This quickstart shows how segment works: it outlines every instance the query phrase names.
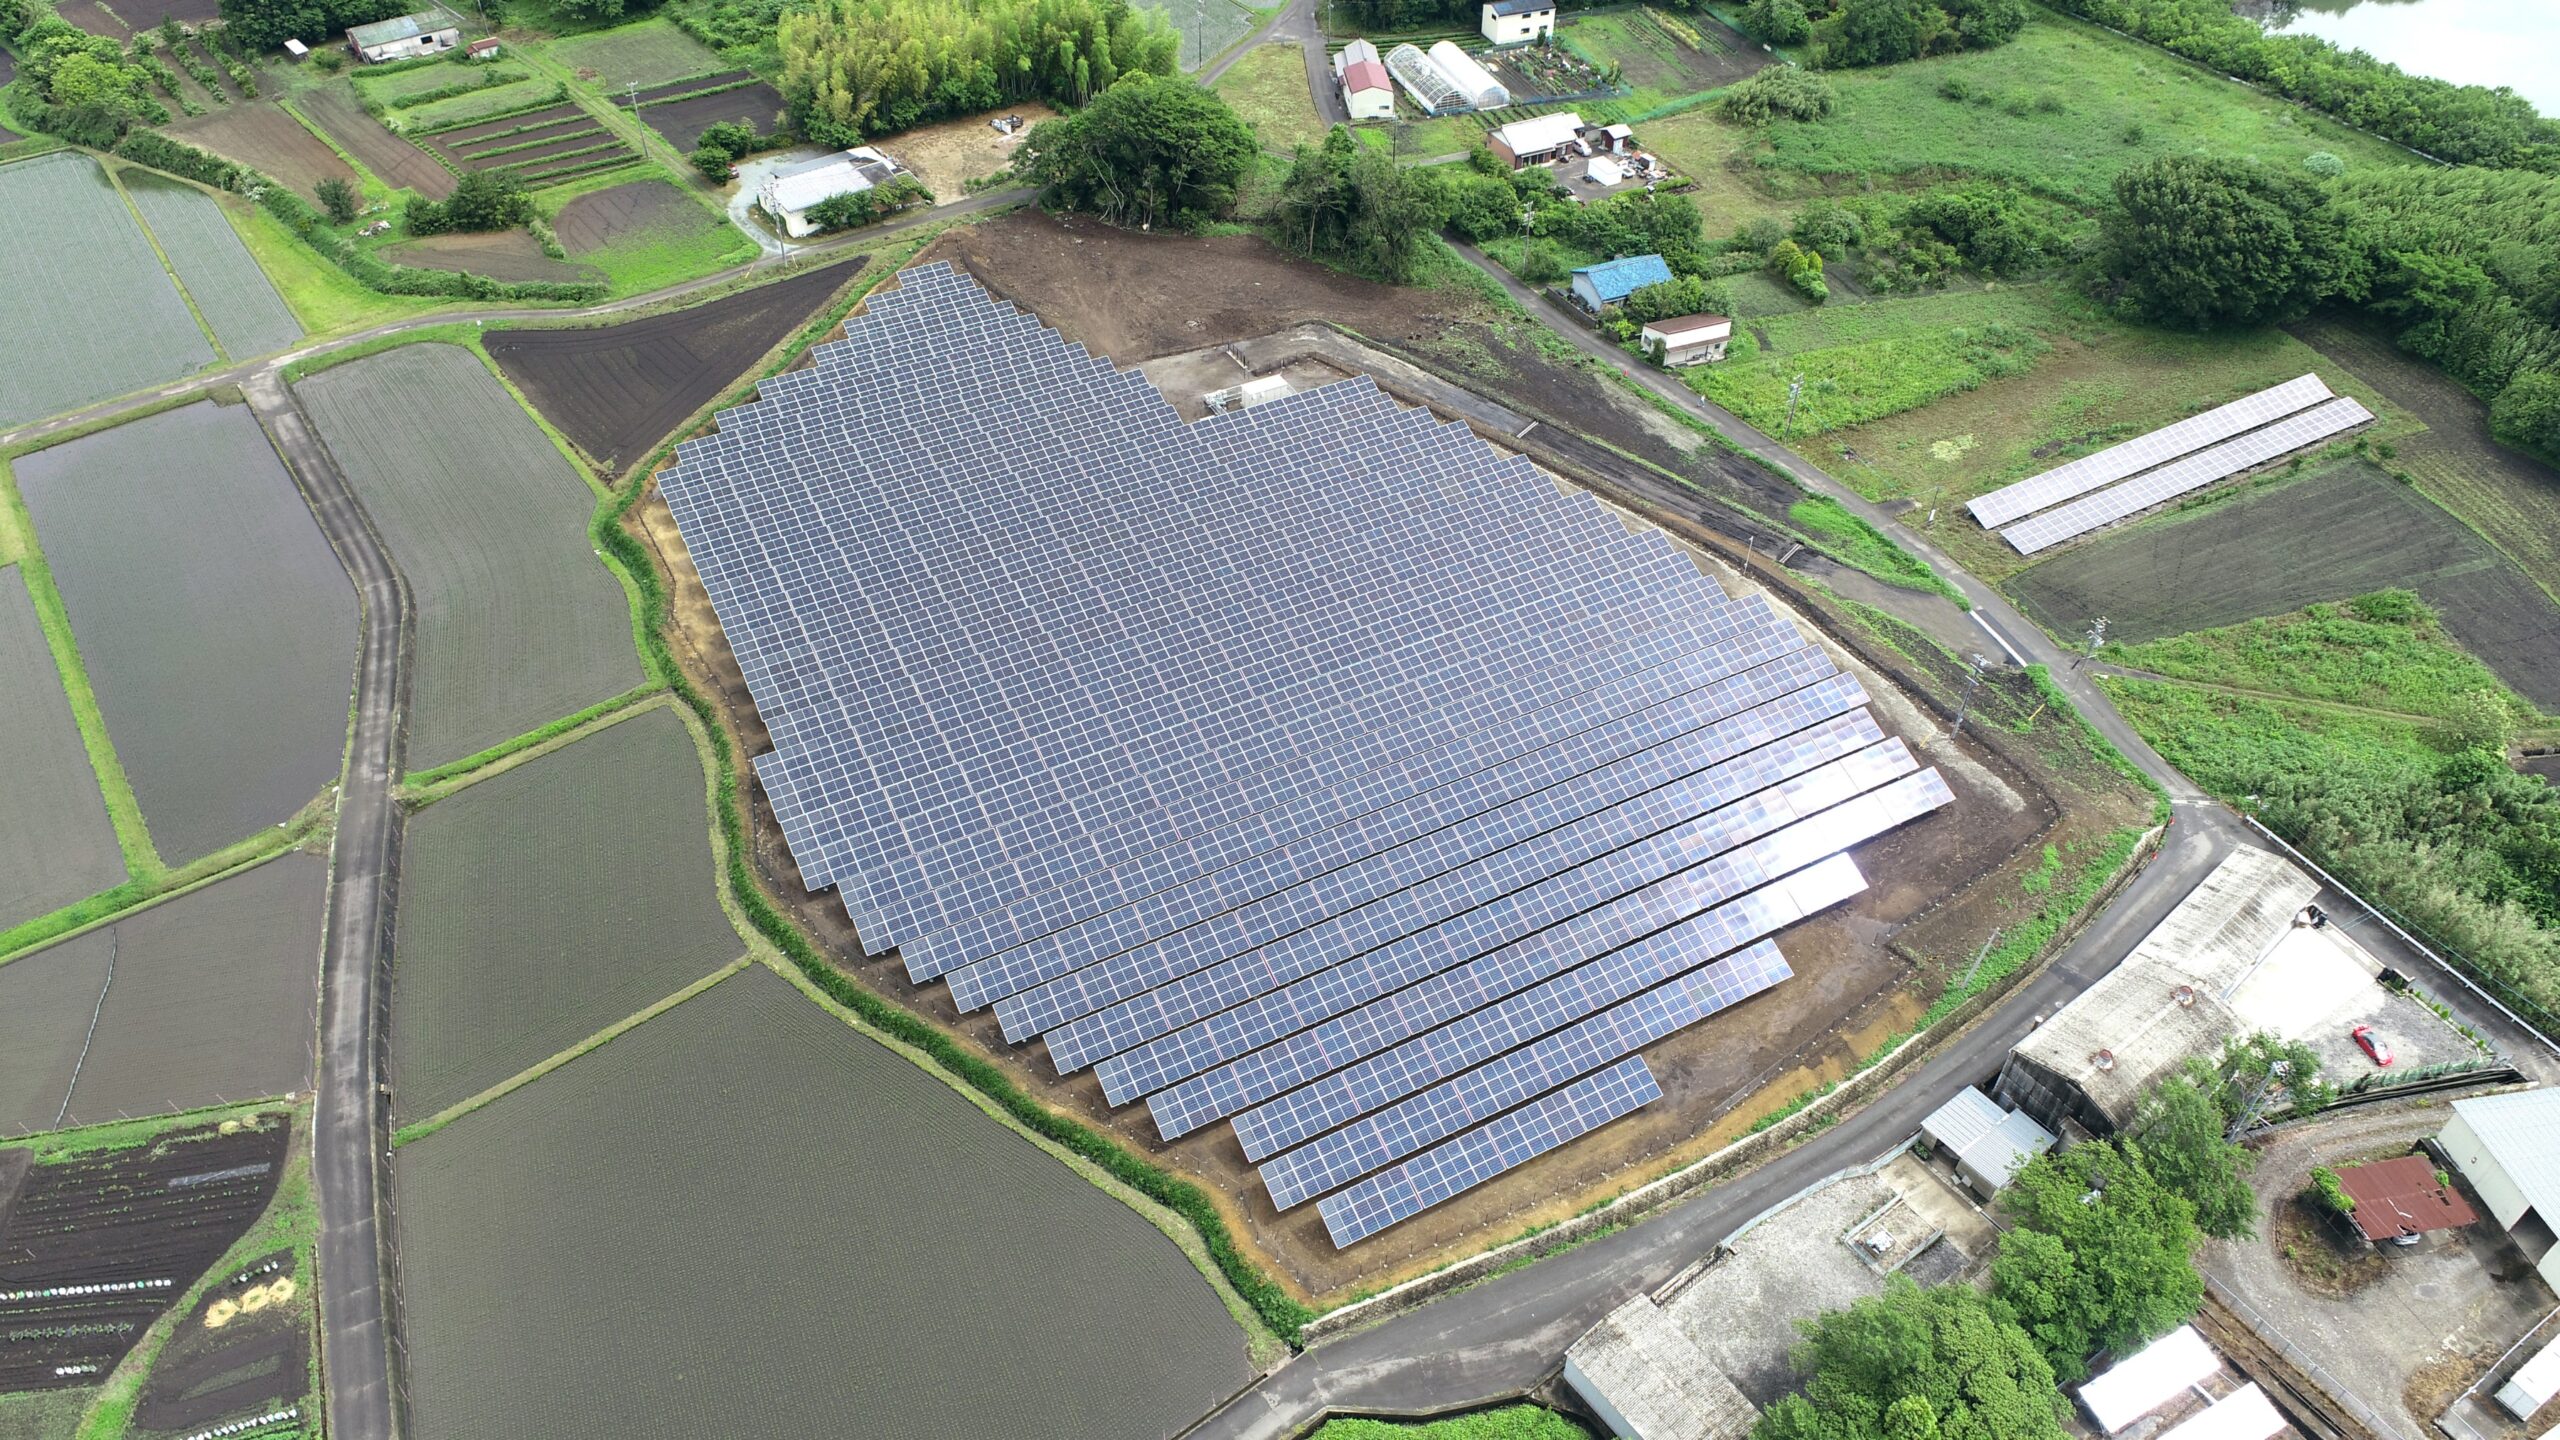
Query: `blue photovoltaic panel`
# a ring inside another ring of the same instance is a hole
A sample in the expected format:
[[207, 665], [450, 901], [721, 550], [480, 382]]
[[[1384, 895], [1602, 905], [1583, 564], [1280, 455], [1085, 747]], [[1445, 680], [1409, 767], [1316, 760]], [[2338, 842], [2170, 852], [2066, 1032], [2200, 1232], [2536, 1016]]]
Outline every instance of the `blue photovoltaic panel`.
[[1971, 513], [1985, 528], [1996, 528], [2310, 407], [2330, 398], [2330, 389], [2315, 375], [2308, 374], [2113, 446], [1966, 502]]
[[[1854, 738], [1819, 725], [1864, 699], [1854, 680], [1837, 674], [1831, 679], [1483, 815], [1007, 998], [997, 1006], [1008, 1039], [1023, 1039], [1289, 936], [1294, 955], [1343, 944], [1381, 944], [1492, 896], [1535, 883], [1609, 851], [1671, 828], [1768, 782], [1881, 738], [1872, 732]], [[1297, 941], [1312, 926], [1331, 933]]]
[[2218, 481], [2371, 421], [2373, 415], [2353, 398], [2337, 397], [2265, 427], [2192, 454], [2002, 530], [2002, 536], [2022, 554], [2034, 554]]
[[1394, 1167], [1321, 1200], [1318, 1208], [1333, 1243], [1341, 1249], [1660, 1098], [1662, 1093], [1641, 1058], [1632, 1057], [1400, 1163]]
[[1763, 943], [1726, 961], [1701, 968], [1429, 1088], [1259, 1166], [1275, 1208], [1284, 1211], [1546, 1091], [1634, 1052], [1654, 1041], [1773, 987], [1792, 974], [1774, 946]]
[[1625, 765], [1674, 739], [1837, 673], [1827, 658], [1806, 646], [1535, 751], [1264, 851], [1239, 865], [1208, 873], [949, 974], [954, 998], [964, 1012], [1307, 881], [1479, 817], [1528, 796], [1554, 793], [1554, 788], [1613, 765]]

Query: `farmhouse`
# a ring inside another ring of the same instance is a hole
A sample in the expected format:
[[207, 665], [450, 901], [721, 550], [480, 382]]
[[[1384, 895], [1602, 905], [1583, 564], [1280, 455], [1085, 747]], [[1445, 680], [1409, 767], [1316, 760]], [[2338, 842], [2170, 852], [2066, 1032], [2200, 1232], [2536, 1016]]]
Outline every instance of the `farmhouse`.
[[889, 157], [872, 147], [858, 147], [836, 154], [778, 169], [766, 179], [759, 193], [759, 204], [790, 238], [805, 238], [820, 228], [809, 216], [809, 210], [831, 197], [868, 191], [899, 173], [900, 167]]
[[1512, 168], [1547, 162], [1568, 153], [1587, 153], [1579, 139], [1585, 127], [1579, 115], [1573, 112], [1560, 112], [1509, 123], [1487, 132], [1487, 143], [1495, 155]]
[[352, 28], [346, 33], [349, 46], [365, 63], [384, 63], [448, 50], [460, 43], [460, 26], [441, 10], [404, 15]]
[[1365, 39], [1355, 39], [1334, 57], [1334, 68], [1348, 115], [1353, 120], [1392, 119], [1395, 112], [1393, 87], [1385, 65], [1374, 45]]
[[1481, 7], [1480, 30], [1485, 39], [1498, 46], [1521, 43], [1554, 33], [1557, 15], [1556, 0], [1485, 0]]
[[1635, 291], [1649, 285], [1670, 282], [1674, 277], [1660, 255], [1648, 254], [1617, 259], [1576, 269], [1571, 273], [1570, 286], [1572, 297], [1586, 312], [1596, 317], [1622, 302]]
[[1723, 360], [1733, 330], [1730, 318], [1708, 313], [1647, 322], [1639, 336], [1644, 349], [1664, 366], [1675, 368]]
[[2444, 1155], [2462, 1172], [2502, 1228], [2506, 1229], [2547, 1282], [2560, 1274], [2560, 1149], [2560, 1088], [2535, 1090], [2460, 1099], [2453, 1102], [2454, 1114], [2437, 1141]]

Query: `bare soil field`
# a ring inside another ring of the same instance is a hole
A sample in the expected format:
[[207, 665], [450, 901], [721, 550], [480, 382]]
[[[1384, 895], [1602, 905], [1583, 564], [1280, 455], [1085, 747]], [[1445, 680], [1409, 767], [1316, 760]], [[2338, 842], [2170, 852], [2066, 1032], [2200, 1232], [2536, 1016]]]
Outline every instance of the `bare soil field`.
[[87, 1372], [60, 1377], [56, 1367], [91, 1365], [110, 1371], [153, 1321], [247, 1229], [274, 1195], [289, 1144], [289, 1119], [280, 1115], [263, 1126], [222, 1134], [210, 1125], [172, 1132], [153, 1143], [35, 1166], [0, 1230], [0, 1293], [74, 1285], [116, 1287], [93, 1295], [0, 1301], [0, 1325], [11, 1331], [62, 1331], [0, 1350], [0, 1392], [68, 1388], [95, 1383]]
[[201, 116], [183, 118], [163, 129], [175, 138], [256, 169], [308, 197], [323, 178], [355, 183], [355, 171], [333, 150], [276, 103], [236, 104], [211, 108]]
[[252, 1262], [207, 1290], [154, 1360], [134, 1413], [135, 1430], [147, 1434], [173, 1436], [196, 1433], [247, 1416], [269, 1413], [303, 1399], [309, 1384], [312, 1277], [299, 1273], [294, 1250], [285, 1249]]
[[967, 182], [987, 177], [1010, 164], [1026, 133], [1001, 134], [988, 122], [992, 116], [1018, 115], [1031, 125], [1057, 116], [1055, 111], [1037, 102], [915, 128], [884, 141], [882, 149], [906, 166], [933, 191], [936, 203], [949, 203], [967, 197]]
[[572, 256], [597, 251], [665, 226], [697, 227], [703, 217], [702, 208], [693, 204], [669, 182], [655, 180], [619, 185], [580, 196], [566, 204], [553, 222], [555, 235]]
[[[1166, 1146], [1138, 1106], [1109, 1111], [1089, 1074], [1060, 1082], [1037, 1050], [1007, 1047], [990, 1015], [958, 1016], [942, 986], [913, 987], [894, 957], [866, 961], [840, 905], [804, 894], [759, 792], [749, 789], [758, 873], [829, 953], [876, 991], [974, 1042], [1017, 1082], [1201, 1184], [1219, 1199], [1244, 1246], [1303, 1298], [1334, 1302], [1534, 1224], [1560, 1219], [1736, 1137], [1755, 1116], [1848, 1069], [1912, 1020], [1991, 928], [2012, 918], [2014, 885], [2043, 839], [2072, 846], [2139, 818], [2144, 805], [2081, 749], [2034, 735], [2020, 745], [2028, 760], [1939, 739], [1940, 722], [1875, 677], [1879, 720], [1943, 769], [1959, 794], [1956, 806], [1856, 852], [1872, 888], [1857, 902], [1780, 938], [1798, 978], [1649, 1052], [1669, 1100], [1342, 1253], [1334, 1250], [1310, 1208], [1277, 1217], [1223, 1126]], [[1412, 357], [1564, 427], [1536, 435], [1588, 434], [1696, 477], [1699, 487], [1742, 504], [1782, 502], [1765, 473], [1725, 473], [1726, 462], [1583, 368], [1549, 363], [1454, 291], [1381, 290], [1280, 256], [1257, 242], [1157, 240], [1029, 212], [950, 235], [940, 250], [1074, 338], [1120, 362], [1245, 340], [1310, 318], [1395, 336]], [[743, 755], [768, 748], [663, 504], [650, 496], [640, 522], [675, 578], [676, 652], [721, 700]], [[1709, 549], [1750, 530], [1750, 522], [1654, 475], [1637, 498], [1690, 543]], [[1634, 468], [1602, 445], [1574, 438], [1571, 451], [1539, 451], [1536, 459], [1613, 484]], [[2067, 818], [2046, 789], [2046, 761], [2077, 766]], [[1960, 679], [1924, 677], [1941, 704]], [[1903, 665], [1856, 639], [1869, 663]], [[1162, 309], [1130, 304], [1133, 293], [1164, 296]]]
[[[12, 566], [0, 576], [0, 772], [10, 779], [0, 791], [0, 930], [120, 883], [126, 877], [121, 853], [53, 660], [20, 572]], [[14, 1047], [0, 1042], [0, 1057]], [[9, 1108], [0, 1101], [0, 1118]]]
[[301, 326], [224, 215], [221, 200], [185, 184], [143, 172], [128, 172], [124, 181], [128, 194], [222, 349], [234, 360], [275, 352], [291, 344], [302, 334]]
[[23, 995], [28, 1025], [39, 1030], [31, 1056], [10, 1056], [0, 1074], [0, 1124], [20, 1133], [287, 1094], [310, 1088], [325, 862], [318, 857], [294, 851], [247, 872], [0, 967], [0, 1010], [16, 1010]]
[[760, 135], [775, 132], [786, 107], [782, 96], [771, 85], [760, 82], [747, 87], [655, 105], [643, 105], [638, 112], [641, 119], [681, 151], [690, 151], [698, 144], [701, 134], [716, 122], [737, 121], [752, 125]]
[[661, 706], [438, 801], [411, 819], [406, 837], [393, 977], [391, 1066], [396, 1112], [403, 1123], [424, 1119], [551, 1056], [735, 959], [745, 947], [716, 900], [701, 763], [680, 719]]
[[469, 272], [504, 281], [579, 281], [599, 278], [591, 268], [553, 259], [544, 253], [532, 235], [522, 229], [481, 233], [453, 233], [417, 239], [386, 247], [380, 253], [385, 260], [420, 268]]
[[754, 78], [754, 72], [745, 68], [703, 73], [635, 89], [616, 90], [610, 97], [617, 108], [633, 108], [744, 82]]
[[344, 150], [389, 186], [414, 190], [431, 200], [447, 199], [457, 182], [453, 174], [429, 154], [400, 136], [393, 135], [364, 110], [346, 85], [333, 83], [306, 90], [295, 98], [304, 112]]
[[580, 134], [604, 133], [601, 124], [581, 110], [556, 120], [545, 118], [540, 123], [520, 126], [502, 125], [488, 133], [465, 141], [452, 141], [441, 135], [431, 138], [430, 143], [459, 162], [466, 163], [489, 156], [491, 152], [506, 152]]
[[[629, 466], [747, 373], [756, 360], [784, 341], [863, 270], [864, 257], [816, 268], [696, 307], [601, 327], [545, 330], [491, 330], [486, 337], [487, 350], [514, 384], [567, 436], [611, 474]], [[579, 206], [635, 187], [618, 187], [571, 203], [556, 226], [565, 247], [573, 231], [602, 228]]]
[[81, 153], [48, 155], [0, 166], [0, 422], [32, 419], [185, 374], [213, 361], [215, 354], [131, 212], [95, 160]]
[[2560, 608], [2475, 532], [2368, 462], [2357, 458], [2319, 469], [2299, 481], [2262, 486], [2197, 510], [2142, 523], [2029, 568], [2008, 583], [2030, 615], [2056, 634], [2079, 635], [2099, 613], [2110, 618], [2110, 638], [2136, 642], [2220, 626], [2399, 585], [2415, 590], [2440, 611], [2447, 630], [2518, 692], [2547, 712], [2560, 706]]
[[22, 457], [15, 473], [60, 591], [103, 715], [163, 860], [181, 864], [291, 816], [338, 776], [344, 749], [358, 624], [354, 589], [260, 425], [246, 407], [201, 403], [146, 418]]
[[553, 1440], [614, 1440], [634, 1434], [825, 1435], [859, 1432], [934, 1440], [1144, 1440], [1176, 1433], [1250, 1379], [1240, 1330], [1184, 1255], [1148, 1222], [906, 1060], [847, 1026], [761, 966], [752, 966], [558, 1070], [397, 1152], [398, 1238], [415, 1433], [425, 1440], [523, 1433]]
[[127, 41], [139, 30], [157, 26], [166, 18], [174, 18], [192, 28], [218, 19], [216, 0], [117, 0], [112, 8], [98, 0], [68, 0], [57, 8], [63, 19], [89, 33]]
[[[619, 693], [641, 680], [624, 591], [594, 554], [586, 530], [595, 497], [548, 438], [471, 351], [428, 343], [383, 352], [306, 378], [295, 387], [409, 582], [417, 607], [408, 758], [414, 769], [459, 759]], [[420, 395], [434, 398], [431, 407], [401, 403]]]

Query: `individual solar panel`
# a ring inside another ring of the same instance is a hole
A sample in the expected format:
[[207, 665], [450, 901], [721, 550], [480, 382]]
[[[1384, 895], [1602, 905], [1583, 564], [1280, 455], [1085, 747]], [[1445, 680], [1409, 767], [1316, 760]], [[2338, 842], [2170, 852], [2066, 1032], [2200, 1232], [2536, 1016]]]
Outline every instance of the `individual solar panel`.
[[2078, 459], [1968, 501], [1968, 509], [1985, 528], [1997, 528], [2216, 443], [2299, 412], [2330, 398], [2332, 392], [2316, 374], [2307, 374]]
[[1633, 1053], [1645, 1046], [1773, 987], [1793, 974], [1773, 945], [1764, 942], [1728, 960], [1701, 967], [1427, 1089], [1259, 1165], [1259, 1172], [1276, 1209], [1285, 1211], [1526, 1100]]
[[2267, 427], [2221, 443], [2003, 530], [2001, 535], [2022, 554], [2034, 554], [2302, 448], [2319, 443], [2375, 418], [2354, 398], [2337, 397]]
[[1340, 1250], [1661, 1098], [1661, 1090], [1641, 1058], [1630, 1058], [1414, 1156], [1391, 1168], [1321, 1200], [1318, 1209], [1332, 1241]]
[[1307, 882], [1005, 999], [997, 1008], [1009, 1040], [1044, 1033], [1151, 988], [1167, 986], [1255, 948], [1276, 956], [1287, 939], [1285, 967], [1323, 950], [1383, 943], [1502, 894], [1516, 891], [1680, 824], [1760, 788], [1882, 738], [1862, 715], [1843, 727], [1823, 724], [1864, 698], [1852, 677], [1839, 675], [1621, 762]]

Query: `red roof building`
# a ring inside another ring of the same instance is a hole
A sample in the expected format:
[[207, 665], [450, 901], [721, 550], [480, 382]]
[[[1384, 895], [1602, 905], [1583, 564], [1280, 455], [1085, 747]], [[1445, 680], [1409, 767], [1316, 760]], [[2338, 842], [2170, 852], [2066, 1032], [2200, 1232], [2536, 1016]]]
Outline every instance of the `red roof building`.
[[2355, 1202], [2352, 1218], [2365, 1237], [2379, 1244], [2438, 1230], [2472, 1225], [2479, 1218], [2468, 1202], [2448, 1185], [2439, 1183], [2434, 1165], [2427, 1157], [2414, 1155], [2375, 1164], [2339, 1169], [2336, 1173], [2342, 1187]]

